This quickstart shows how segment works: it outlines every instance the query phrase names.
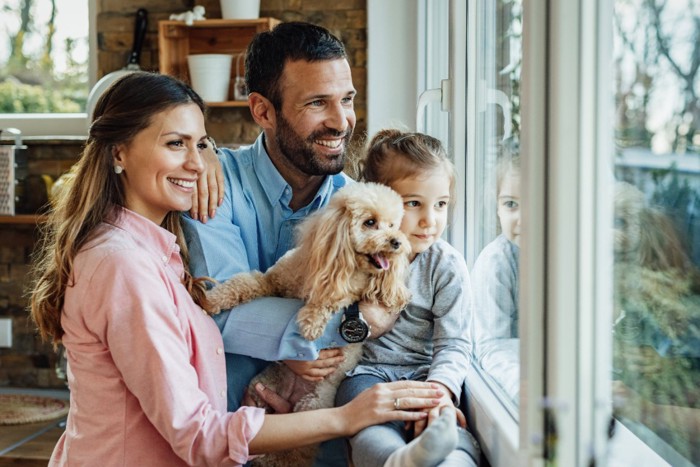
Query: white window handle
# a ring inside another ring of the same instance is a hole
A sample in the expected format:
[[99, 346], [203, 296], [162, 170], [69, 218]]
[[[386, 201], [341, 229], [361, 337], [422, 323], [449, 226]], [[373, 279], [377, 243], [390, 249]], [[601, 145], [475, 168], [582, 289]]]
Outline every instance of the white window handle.
[[441, 87], [425, 90], [419, 96], [417, 105], [416, 120], [416, 131], [421, 132], [425, 132], [425, 109], [429, 103], [439, 101], [441, 104], [441, 111], [450, 111], [450, 88], [451, 82], [448, 78], [441, 81]]

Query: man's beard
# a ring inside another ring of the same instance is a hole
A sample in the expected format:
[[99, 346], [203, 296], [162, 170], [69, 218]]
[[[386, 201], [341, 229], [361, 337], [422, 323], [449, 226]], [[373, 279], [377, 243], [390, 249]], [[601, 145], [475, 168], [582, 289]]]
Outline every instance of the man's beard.
[[294, 167], [308, 175], [333, 175], [342, 171], [344, 167], [345, 155], [354, 129], [349, 126], [343, 138], [343, 151], [335, 156], [329, 157], [317, 154], [314, 150], [314, 140], [321, 139], [328, 136], [335, 137], [342, 135], [342, 133], [334, 130], [329, 130], [314, 132], [305, 140], [296, 133], [286, 119], [282, 116], [280, 111], [277, 118], [278, 125], [276, 133], [276, 143], [281, 153]]

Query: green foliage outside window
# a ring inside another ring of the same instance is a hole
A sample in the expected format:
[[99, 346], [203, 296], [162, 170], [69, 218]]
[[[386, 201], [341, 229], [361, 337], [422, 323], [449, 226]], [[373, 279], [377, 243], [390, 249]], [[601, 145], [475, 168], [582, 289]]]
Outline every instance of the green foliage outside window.
[[0, 9], [0, 83], [0, 113], [72, 113], [84, 111], [89, 89], [87, 73], [87, 29], [74, 28], [75, 18], [86, 17], [86, 2], [47, 0], [7, 0]]

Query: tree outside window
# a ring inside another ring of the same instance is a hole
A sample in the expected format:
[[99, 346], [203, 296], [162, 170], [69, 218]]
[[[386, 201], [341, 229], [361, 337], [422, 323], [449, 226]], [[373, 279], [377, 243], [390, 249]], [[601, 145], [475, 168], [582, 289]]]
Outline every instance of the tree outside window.
[[6, 0], [0, 8], [0, 113], [75, 113], [84, 111], [89, 90], [88, 75], [88, 41], [87, 0]]

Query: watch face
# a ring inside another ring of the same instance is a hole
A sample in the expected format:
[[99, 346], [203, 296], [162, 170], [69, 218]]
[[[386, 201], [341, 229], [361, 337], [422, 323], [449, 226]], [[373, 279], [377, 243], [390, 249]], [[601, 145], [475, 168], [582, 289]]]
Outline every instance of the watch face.
[[340, 329], [341, 336], [349, 343], [355, 343], [363, 341], [368, 335], [369, 327], [363, 320], [356, 318], [351, 318], [342, 322]]

